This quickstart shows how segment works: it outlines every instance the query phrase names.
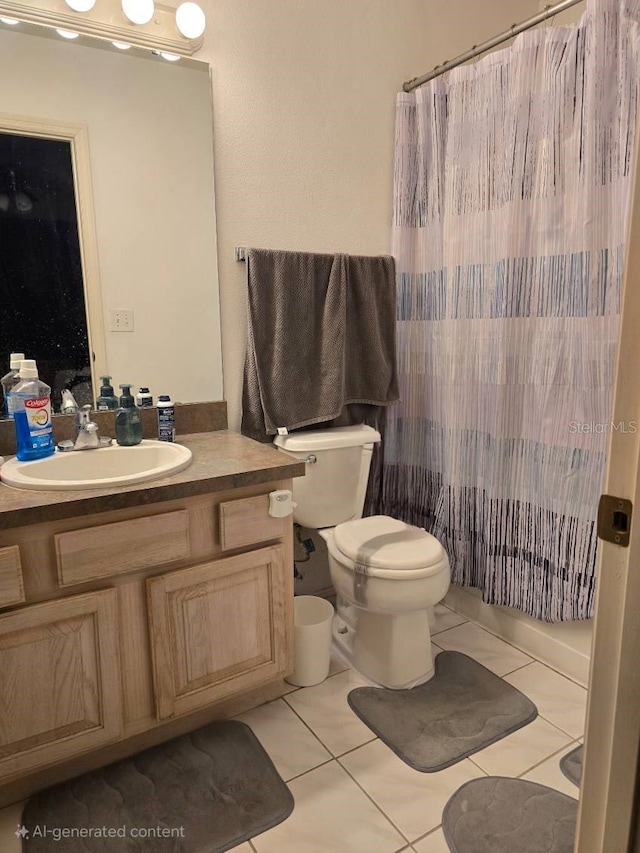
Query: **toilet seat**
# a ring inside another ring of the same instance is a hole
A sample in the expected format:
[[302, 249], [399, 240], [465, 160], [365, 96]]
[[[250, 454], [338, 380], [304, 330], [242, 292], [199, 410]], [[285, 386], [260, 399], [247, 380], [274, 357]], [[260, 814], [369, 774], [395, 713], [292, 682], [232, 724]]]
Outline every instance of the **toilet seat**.
[[444, 548], [434, 536], [419, 528], [388, 516], [377, 515], [345, 522], [335, 527], [329, 546], [334, 552], [334, 557], [355, 572], [370, 576], [397, 580], [423, 578], [438, 574], [448, 562]]

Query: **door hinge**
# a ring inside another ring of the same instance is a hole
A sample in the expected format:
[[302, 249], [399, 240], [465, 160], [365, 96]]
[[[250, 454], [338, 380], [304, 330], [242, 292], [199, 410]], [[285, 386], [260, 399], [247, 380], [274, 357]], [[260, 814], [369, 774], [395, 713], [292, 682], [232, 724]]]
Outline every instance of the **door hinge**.
[[633, 506], [630, 500], [609, 495], [602, 495], [599, 502], [597, 524], [597, 536], [603, 540], [625, 547], [629, 546], [630, 531]]

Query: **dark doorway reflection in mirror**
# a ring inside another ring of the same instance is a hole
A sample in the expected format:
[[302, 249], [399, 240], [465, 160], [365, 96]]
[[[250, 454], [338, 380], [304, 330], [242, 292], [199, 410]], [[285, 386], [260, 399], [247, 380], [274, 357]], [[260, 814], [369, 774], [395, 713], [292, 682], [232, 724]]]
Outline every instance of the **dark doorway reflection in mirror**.
[[0, 305], [0, 374], [7, 372], [10, 352], [24, 352], [26, 357], [36, 359], [41, 379], [52, 387], [52, 405], [59, 412], [63, 389], [69, 388], [80, 405], [92, 402], [92, 391], [88, 335], [71, 146], [71, 142], [0, 132]]

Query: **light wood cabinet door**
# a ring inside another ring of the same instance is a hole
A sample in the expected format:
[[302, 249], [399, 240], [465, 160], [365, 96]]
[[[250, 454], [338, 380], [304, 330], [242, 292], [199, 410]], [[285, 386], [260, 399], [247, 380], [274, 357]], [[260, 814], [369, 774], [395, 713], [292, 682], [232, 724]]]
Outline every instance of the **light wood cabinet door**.
[[157, 717], [162, 720], [206, 706], [226, 697], [252, 688], [288, 672], [292, 629], [292, 607], [289, 574], [283, 546], [278, 545], [176, 571], [147, 580], [148, 607]]
[[121, 705], [116, 590], [104, 590], [32, 606], [0, 616], [0, 779], [22, 775], [29, 770], [53, 763], [101, 745], [119, 737], [121, 732]]

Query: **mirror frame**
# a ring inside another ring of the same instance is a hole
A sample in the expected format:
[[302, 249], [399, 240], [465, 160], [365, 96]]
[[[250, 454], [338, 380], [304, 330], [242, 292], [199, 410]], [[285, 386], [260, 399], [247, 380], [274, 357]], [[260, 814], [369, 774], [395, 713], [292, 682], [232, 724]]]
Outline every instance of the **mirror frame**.
[[52, 120], [0, 113], [0, 132], [62, 141], [70, 143], [78, 233], [81, 261], [91, 376], [93, 390], [99, 387], [99, 377], [107, 373], [106, 343], [100, 277], [97, 236], [93, 198], [88, 133], [87, 125], [65, 123]]

